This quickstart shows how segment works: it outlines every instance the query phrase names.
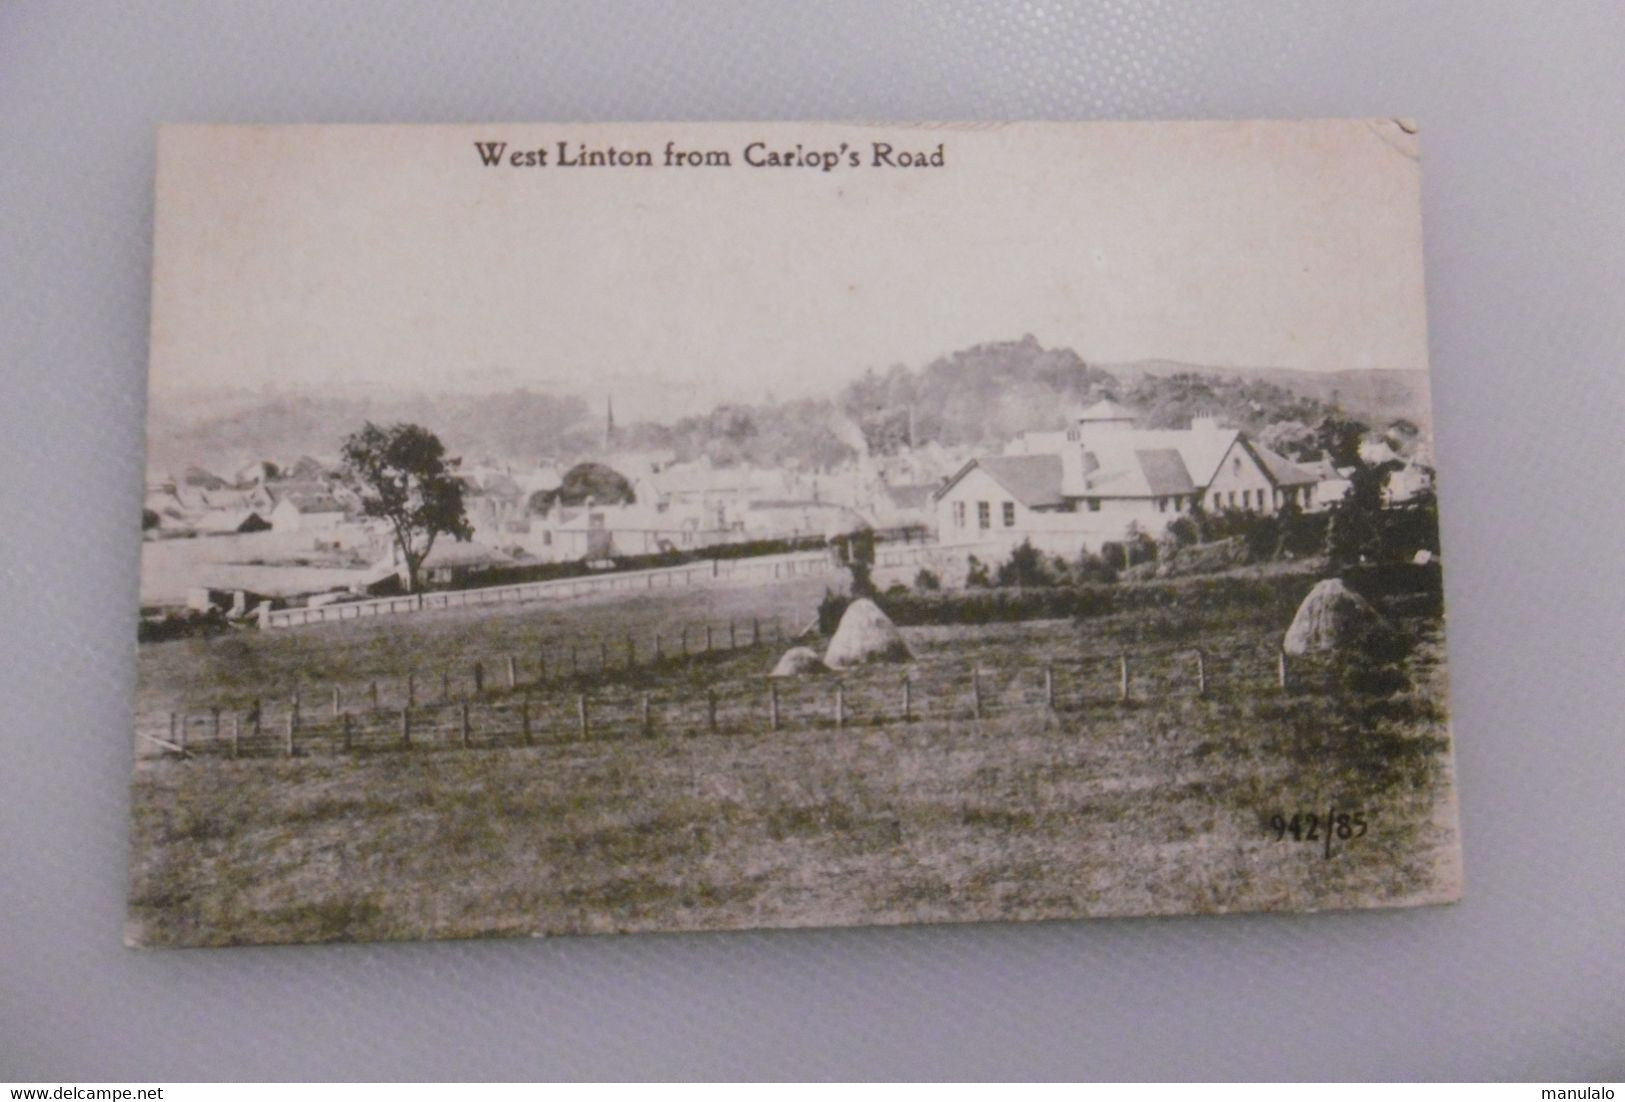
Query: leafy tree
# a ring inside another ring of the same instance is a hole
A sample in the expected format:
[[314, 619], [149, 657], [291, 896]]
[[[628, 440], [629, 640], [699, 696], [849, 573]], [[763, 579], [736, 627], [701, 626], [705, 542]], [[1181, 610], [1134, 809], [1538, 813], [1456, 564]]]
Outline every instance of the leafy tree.
[[848, 569], [852, 578], [850, 590], [853, 597], [873, 597], [876, 591], [872, 579], [872, 569], [876, 558], [874, 532], [866, 528], [851, 533], [838, 536], [831, 541], [838, 558]]
[[[630, 481], [617, 471], [603, 464], [588, 462], [572, 466], [562, 478], [560, 486], [551, 496], [551, 501], [571, 508], [589, 503], [600, 505], [629, 504], [635, 502], [635, 494]], [[535, 506], [534, 494], [530, 505]]]
[[472, 531], [465, 512], [462, 484], [452, 473], [442, 442], [432, 431], [415, 424], [400, 423], [381, 428], [370, 421], [346, 439], [341, 451], [345, 478], [359, 495], [365, 515], [388, 519], [407, 569], [408, 591], [418, 590], [420, 568], [440, 535], [447, 534], [459, 540], [471, 539]]
[[1308, 461], [1320, 458], [1321, 446], [1316, 430], [1297, 420], [1273, 422], [1260, 433], [1259, 440], [1265, 447], [1293, 461]]
[[975, 554], [967, 555], [967, 566], [966, 587], [971, 588], [991, 588], [992, 580], [987, 564], [983, 563]]
[[149, 508], [144, 507], [142, 511], [142, 530], [146, 531], [158, 528], [161, 523], [160, 515], [155, 511]]
[[1369, 430], [1368, 426], [1357, 420], [1329, 415], [1320, 421], [1316, 428], [1317, 441], [1320, 448], [1337, 467], [1358, 466], [1361, 462], [1359, 455], [1359, 445]]
[[1357, 465], [1351, 477], [1351, 486], [1345, 497], [1332, 508], [1327, 534], [1326, 553], [1334, 565], [1342, 567], [1365, 561], [1375, 561], [1380, 558], [1383, 540], [1383, 493], [1392, 465], [1375, 466]]
[[1041, 553], [1027, 539], [1014, 548], [1009, 559], [998, 568], [995, 578], [997, 586], [1038, 587], [1052, 585], [1053, 579]]

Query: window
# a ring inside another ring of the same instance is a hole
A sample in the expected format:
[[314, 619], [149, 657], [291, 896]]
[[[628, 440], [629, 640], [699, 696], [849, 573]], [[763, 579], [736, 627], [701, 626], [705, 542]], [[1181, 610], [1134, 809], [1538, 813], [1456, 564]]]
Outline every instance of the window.
[[1241, 458], [1238, 456], [1233, 458], [1232, 465], [1233, 473], [1240, 475], [1242, 464]]
[[980, 529], [986, 530], [991, 528], [991, 507], [989, 502], [982, 501], [978, 503], [978, 525]]
[[1244, 508], [1248, 509], [1252, 509], [1252, 494], [1251, 490], [1244, 490], [1242, 493], [1242, 503]]
[[551, 546], [552, 542], [552, 531], [543, 531], [543, 546]]
[[1168, 503], [1166, 498], [1162, 497], [1158, 497], [1156, 500], [1156, 507], [1159, 512], [1166, 512]]
[[1005, 528], [1014, 527], [1016, 522], [1016, 512], [1014, 502], [1005, 502], [1003, 505], [1003, 521]]
[[964, 501], [957, 501], [953, 503], [953, 510], [954, 524], [956, 528], [964, 529], [966, 522], [966, 510]]
[[1099, 512], [1101, 508], [1101, 499], [1097, 497], [1092, 497], [1087, 499], [1088, 508], [1090, 512]]
[[1237, 505], [1237, 496], [1234, 490], [1228, 492], [1228, 505], [1233, 508]]

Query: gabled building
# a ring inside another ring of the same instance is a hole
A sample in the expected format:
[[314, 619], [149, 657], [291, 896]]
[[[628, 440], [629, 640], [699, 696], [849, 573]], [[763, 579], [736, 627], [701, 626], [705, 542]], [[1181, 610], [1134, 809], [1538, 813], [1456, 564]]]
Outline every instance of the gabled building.
[[1158, 537], [1170, 521], [1201, 506], [1211, 512], [1232, 508], [1269, 514], [1291, 504], [1304, 509], [1312, 508], [1317, 477], [1233, 429], [1222, 428], [1210, 418], [1196, 418], [1188, 429], [1136, 429], [1132, 412], [1107, 399], [1082, 412], [1064, 431], [1026, 434], [1013, 442], [1005, 455], [972, 459], [934, 495], [939, 540], [944, 543], [999, 542], [1013, 544], [1027, 540], [1049, 553], [1072, 555], [1126, 538], [1136, 531]]
[[334, 496], [316, 493], [291, 493], [283, 495], [269, 516], [271, 527], [276, 530], [303, 533], [329, 531], [343, 524], [347, 517], [346, 506]]

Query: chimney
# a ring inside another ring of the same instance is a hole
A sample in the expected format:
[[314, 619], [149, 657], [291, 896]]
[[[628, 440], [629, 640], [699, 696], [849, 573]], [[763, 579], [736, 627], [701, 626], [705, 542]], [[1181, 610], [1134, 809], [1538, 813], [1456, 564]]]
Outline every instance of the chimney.
[[1085, 491], [1085, 465], [1084, 458], [1086, 446], [1081, 443], [1068, 441], [1062, 448], [1060, 455], [1062, 463], [1061, 489], [1063, 496], [1082, 496]]

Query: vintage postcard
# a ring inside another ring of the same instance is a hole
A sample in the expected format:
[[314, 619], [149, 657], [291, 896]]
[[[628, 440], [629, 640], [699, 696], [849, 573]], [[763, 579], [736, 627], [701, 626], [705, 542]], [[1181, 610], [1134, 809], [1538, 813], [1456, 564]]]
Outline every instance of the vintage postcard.
[[1461, 892], [1424, 303], [1418, 128], [1400, 119], [1305, 122], [171, 127], [159, 136], [128, 941], [149, 946], [944, 922], [1398, 906], [1455, 901]]

